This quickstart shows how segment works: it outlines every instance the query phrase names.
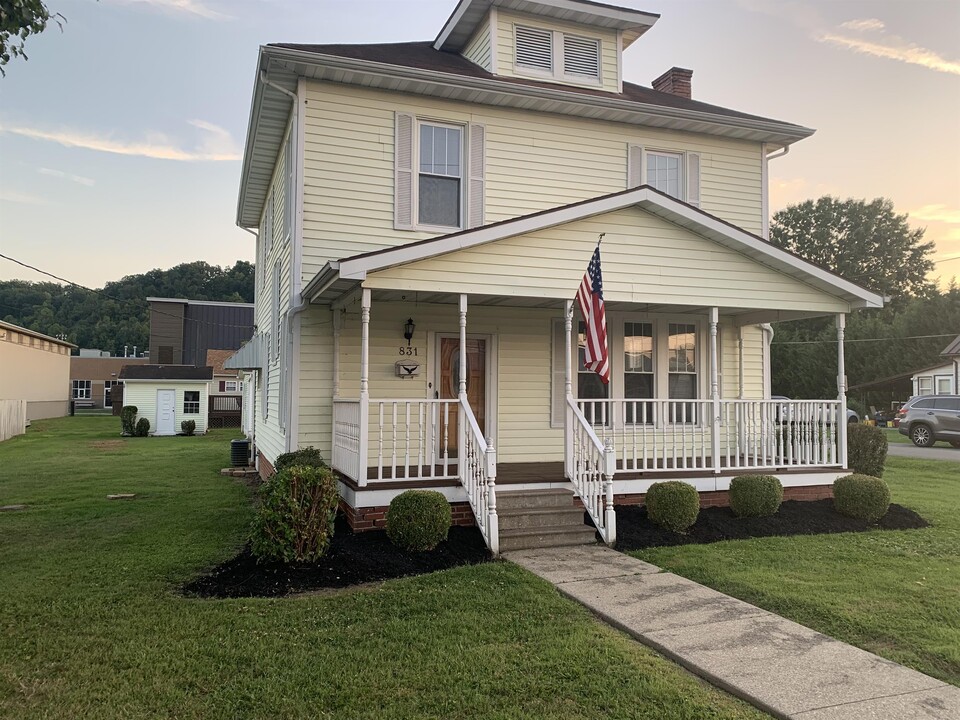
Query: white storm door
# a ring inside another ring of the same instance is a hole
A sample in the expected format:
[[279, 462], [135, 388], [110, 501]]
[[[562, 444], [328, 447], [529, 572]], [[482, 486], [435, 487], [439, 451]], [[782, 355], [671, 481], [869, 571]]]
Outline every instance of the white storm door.
[[171, 389], [157, 390], [157, 425], [155, 430], [155, 434], [160, 435], [171, 435], [175, 434], [175, 415], [176, 391]]

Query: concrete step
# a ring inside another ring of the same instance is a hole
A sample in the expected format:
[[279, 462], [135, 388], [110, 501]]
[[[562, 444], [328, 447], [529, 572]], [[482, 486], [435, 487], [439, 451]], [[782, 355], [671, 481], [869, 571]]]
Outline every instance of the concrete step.
[[595, 543], [595, 530], [591, 527], [583, 525], [575, 529], [568, 525], [540, 527], [505, 530], [500, 529], [500, 552], [508, 552], [514, 550], [549, 547], [584, 545]]
[[498, 509], [500, 531], [516, 529], [557, 526], [567, 526], [574, 530], [584, 526], [584, 509], [572, 506], [567, 507], [521, 508]]
[[573, 506], [573, 495], [571, 491], [563, 489], [528, 490], [518, 491], [503, 491], [498, 486], [496, 498], [498, 511], [521, 508], [568, 508]]

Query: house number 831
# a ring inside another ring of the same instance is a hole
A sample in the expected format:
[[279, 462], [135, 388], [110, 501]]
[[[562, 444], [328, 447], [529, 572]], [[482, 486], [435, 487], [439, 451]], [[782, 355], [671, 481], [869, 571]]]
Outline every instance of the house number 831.
[[399, 349], [399, 354], [402, 356], [418, 356], [418, 347], [405, 347], [401, 346]]

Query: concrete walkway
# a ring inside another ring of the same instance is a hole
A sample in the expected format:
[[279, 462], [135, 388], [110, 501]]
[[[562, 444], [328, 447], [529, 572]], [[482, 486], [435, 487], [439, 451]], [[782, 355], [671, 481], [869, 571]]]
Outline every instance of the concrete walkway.
[[554, 584], [562, 593], [582, 603], [602, 619], [640, 640], [703, 678], [779, 718], [806, 720], [957, 720], [960, 716], [960, 689], [831, 638], [756, 607], [610, 549], [595, 545], [518, 551], [503, 556]]
[[917, 447], [912, 444], [900, 443], [890, 443], [888, 449], [889, 455], [919, 459], [930, 460], [951, 460], [960, 462], [960, 448], [953, 448], [948, 445], [939, 442], [932, 447], [925, 448]]

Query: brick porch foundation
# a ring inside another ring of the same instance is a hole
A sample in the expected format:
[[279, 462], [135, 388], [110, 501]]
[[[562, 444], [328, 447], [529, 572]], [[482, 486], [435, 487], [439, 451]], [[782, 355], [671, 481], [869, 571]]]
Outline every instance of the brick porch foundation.
[[[348, 524], [354, 532], [361, 532], [385, 528], [385, 519], [388, 506], [381, 506], [354, 508], [341, 499], [338, 507], [344, 514]], [[476, 522], [468, 502], [459, 503], [451, 503], [452, 519], [452, 524], [459, 526], [474, 526]]]

